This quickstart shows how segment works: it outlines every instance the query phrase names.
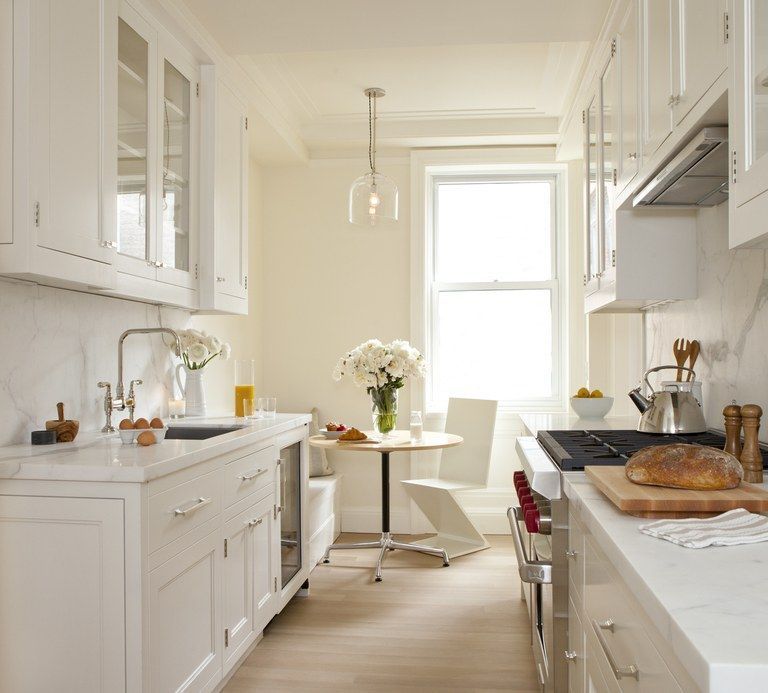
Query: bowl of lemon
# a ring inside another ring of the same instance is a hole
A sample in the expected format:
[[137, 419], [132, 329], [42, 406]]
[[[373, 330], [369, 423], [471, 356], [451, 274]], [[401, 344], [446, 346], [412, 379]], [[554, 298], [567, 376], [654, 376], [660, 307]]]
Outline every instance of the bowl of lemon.
[[614, 397], [605, 397], [599, 388], [591, 391], [585, 387], [581, 387], [578, 391], [575, 396], [570, 398], [570, 403], [573, 410], [580, 418], [587, 419], [601, 419], [605, 417], [612, 407], [614, 401]]

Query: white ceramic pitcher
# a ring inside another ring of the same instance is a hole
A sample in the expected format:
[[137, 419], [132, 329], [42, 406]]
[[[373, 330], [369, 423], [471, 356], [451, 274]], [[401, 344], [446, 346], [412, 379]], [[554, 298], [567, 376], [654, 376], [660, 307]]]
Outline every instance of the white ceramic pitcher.
[[[186, 401], [185, 413], [186, 417], [195, 416], [201, 417], [206, 415], [206, 408], [205, 393], [203, 379], [203, 369], [190, 369], [183, 363], [177, 364], [175, 373], [180, 392]], [[185, 370], [186, 376], [185, 382], [183, 384], [180, 376], [181, 370]]]

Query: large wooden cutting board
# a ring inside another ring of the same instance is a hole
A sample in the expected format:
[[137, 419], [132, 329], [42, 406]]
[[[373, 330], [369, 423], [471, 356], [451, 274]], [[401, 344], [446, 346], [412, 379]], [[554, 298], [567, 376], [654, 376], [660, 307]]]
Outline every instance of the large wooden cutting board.
[[666, 518], [709, 517], [736, 508], [744, 508], [753, 512], [768, 512], [768, 492], [759, 485], [742, 482], [737, 488], [727, 490], [698, 491], [636, 484], [626, 479], [624, 466], [586, 466], [585, 471], [588, 479], [598, 487], [620, 510], [639, 517], [650, 518]]

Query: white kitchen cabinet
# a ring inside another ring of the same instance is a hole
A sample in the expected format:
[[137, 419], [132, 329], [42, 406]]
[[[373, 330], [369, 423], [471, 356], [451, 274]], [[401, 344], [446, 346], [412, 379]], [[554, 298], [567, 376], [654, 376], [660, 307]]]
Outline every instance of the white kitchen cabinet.
[[641, 153], [640, 149], [639, 74], [639, 6], [637, 2], [630, 2], [617, 34], [616, 43], [619, 67], [619, 77], [617, 81], [619, 107], [617, 116], [619, 121], [617, 143], [618, 150], [615, 155], [617, 168], [617, 190], [622, 191], [638, 174]]
[[675, 127], [679, 124], [728, 66], [727, 42], [728, 20], [726, 0], [672, 0], [672, 21], [673, 119]]
[[731, 9], [731, 69], [729, 99], [729, 131], [731, 154], [729, 209], [729, 244], [731, 248], [768, 247], [768, 231], [764, 222], [768, 214], [768, 121], [768, 2], [757, 0], [748, 3], [744, 0], [734, 0]]
[[585, 246], [585, 260], [586, 266], [584, 280], [585, 292], [586, 296], [599, 290], [602, 253], [602, 228], [600, 207], [599, 172], [600, 160], [598, 140], [599, 134], [599, 91], [589, 101], [583, 115], [585, 130], [584, 155], [585, 165]]
[[208, 686], [210, 681], [221, 676], [222, 658], [220, 577], [221, 573], [222, 549], [219, 531], [214, 531], [152, 571], [149, 576], [149, 629], [150, 691], [212, 690], [214, 685]]
[[[13, 0], [0, 0], [0, 151], [13, 152], [13, 46]], [[3, 156], [0, 162], [0, 246], [13, 243], [13, 195], [13, 160], [11, 156]]]
[[204, 176], [201, 185], [203, 191], [200, 284], [200, 312], [248, 314], [248, 175], [247, 110], [243, 101], [229, 82], [218, 74], [215, 66], [204, 66], [203, 73], [204, 128], [207, 135], [202, 154], [202, 169]]
[[640, 0], [640, 11], [642, 31], [641, 69], [642, 117], [643, 128], [642, 149], [643, 161], [647, 161], [670, 134], [673, 128], [672, 106], [674, 99], [672, 31], [672, 4], [678, 0]]
[[579, 612], [572, 599], [569, 599], [568, 610], [568, 650], [565, 654], [569, 662], [568, 685], [569, 693], [584, 693], [586, 689], [586, 650], [585, 633], [580, 619]]
[[197, 180], [200, 143], [199, 126], [199, 67], [193, 57], [150, 15], [144, 13], [124, 1], [120, 10], [117, 66], [118, 136], [116, 154], [118, 170], [117, 211], [117, 295], [193, 308], [197, 308], [198, 260], [198, 195]]
[[611, 44], [610, 57], [602, 73], [600, 80], [600, 124], [599, 131], [601, 170], [601, 212], [602, 238], [600, 280], [601, 285], [612, 282], [615, 277], [615, 257], [616, 243], [615, 210], [618, 164], [617, 160], [620, 156], [619, 137], [619, 99], [616, 57], [616, 39]]
[[[112, 288], [116, 279], [114, 270], [116, 165], [114, 155], [116, 144], [116, 104], [115, 81], [101, 71], [104, 65], [115, 65], [117, 44], [117, 0], [72, 0], [66, 3], [53, 0], [16, 0], [12, 5], [13, 96], [13, 234], [11, 239], [7, 230], [0, 232], [0, 273], [56, 285]], [[4, 36], [11, 36], [7, 24], [12, 14], [6, 10], [2, 16]], [[8, 56], [9, 44], [4, 40], [2, 49]]]
[[119, 499], [45, 497], [30, 495], [0, 495], [0, 545], [4, 559], [0, 576], [0, 678], [2, 691], [77, 691], [81, 693], [126, 690], [126, 664], [123, 501]]

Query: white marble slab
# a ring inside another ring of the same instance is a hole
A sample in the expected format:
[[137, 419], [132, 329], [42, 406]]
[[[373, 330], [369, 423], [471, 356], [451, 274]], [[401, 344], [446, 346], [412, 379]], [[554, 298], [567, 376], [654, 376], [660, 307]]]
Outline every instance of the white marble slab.
[[123, 445], [118, 434], [81, 433], [74, 443], [61, 443], [50, 446], [35, 446], [23, 444], [0, 448], [0, 479], [136, 482], [145, 482], [212, 458], [258, 442], [309, 423], [311, 418], [309, 414], [280, 413], [273, 419], [248, 422], [229, 417], [189, 419], [170, 424], [184, 426], [228, 426], [239, 425], [243, 427], [238, 430], [205, 440], [166, 440], [153, 446]]
[[768, 582], [768, 543], [741, 546], [688, 549], [640, 533], [637, 526], [649, 521], [622, 513], [581, 473], [569, 473], [565, 475], [565, 491], [574, 509], [695, 682], [704, 690], [719, 693], [768, 691]]
[[603, 419], [584, 419], [570, 413], [525, 413], [519, 415], [527, 434], [535, 437], [539, 430], [634, 430], [638, 424], [639, 416], [610, 416]]

